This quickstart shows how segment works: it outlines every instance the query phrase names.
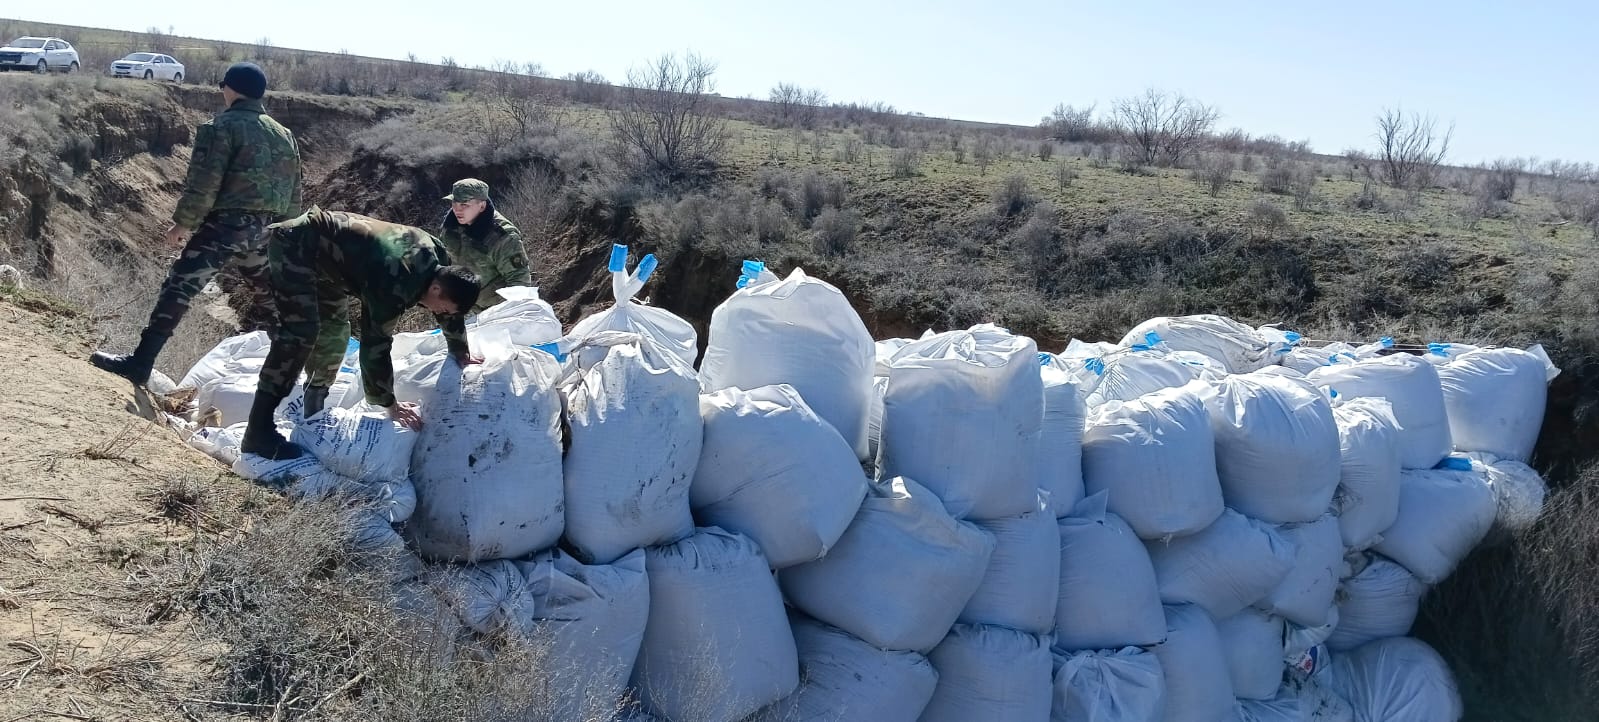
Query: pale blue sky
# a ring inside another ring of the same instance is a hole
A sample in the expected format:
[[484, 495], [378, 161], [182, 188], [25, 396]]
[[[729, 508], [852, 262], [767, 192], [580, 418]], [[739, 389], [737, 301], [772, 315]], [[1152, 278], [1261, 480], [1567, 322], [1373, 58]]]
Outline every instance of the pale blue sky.
[[179, 34], [246, 42], [269, 36], [274, 45], [399, 58], [410, 52], [434, 61], [447, 54], [468, 65], [500, 60], [537, 61], [555, 75], [593, 68], [616, 82], [632, 65], [660, 52], [692, 49], [719, 62], [718, 88], [723, 94], [764, 96], [780, 80], [824, 89], [834, 101], [878, 100], [933, 116], [1032, 124], [1058, 102], [1100, 105], [1150, 86], [1183, 92], [1219, 107], [1222, 126], [1309, 140], [1321, 153], [1371, 145], [1372, 117], [1387, 104], [1423, 111], [1457, 127], [1450, 161], [1466, 163], [1510, 155], [1599, 162], [1599, 1], [1571, 0], [1507, 2], [1372, 0], [1314, 3], [1235, 0], [995, 0], [990, 2], [822, 0], [778, 4], [729, 0], [658, 2], [615, 0], [513, 3], [427, 2], [346, 3], [302, 0], [234, 4], [203, 0], [128, 3], [123, 0], [75, 0], [29, 6], [28, 19], [134, 30], [172, 26]]

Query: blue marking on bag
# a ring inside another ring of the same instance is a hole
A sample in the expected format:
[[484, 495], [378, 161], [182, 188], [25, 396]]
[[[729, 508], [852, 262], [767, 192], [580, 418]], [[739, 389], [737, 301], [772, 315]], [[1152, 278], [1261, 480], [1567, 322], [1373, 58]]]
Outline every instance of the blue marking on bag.
[[609, 261], [608, 267], [610, 272], [615, 273], [625, 272], [626, 268], [625, 265], [628, 252], [628, 246], [620, 244], [613, 244], [612, 252]]

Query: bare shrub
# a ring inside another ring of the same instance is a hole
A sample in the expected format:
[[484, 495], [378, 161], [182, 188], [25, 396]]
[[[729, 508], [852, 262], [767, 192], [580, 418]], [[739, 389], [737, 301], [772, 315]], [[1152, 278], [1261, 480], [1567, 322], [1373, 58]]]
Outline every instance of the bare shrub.
[[604, 76], [596, 71], [590, 70], [570, 73], [562, 78], [568, 82], [568, 96], [576, 102], [590, 104], [603, 104], [610, 99], [613, 89]]
[[1260, 198], [1252, 202], [1246, 212], [1246, 223], [1252, 233], [1258, 237], [1272, 237], [1287, 229], [1288, 225], [1288, 218], [1286, 212], [1280, 207], [1266, 198]]
[[977, 137], [973, 151], [973, 159], [980, 171], [980, 175], [986, 175], [986, 170], [994, 161], [999, 151], [999, 141], [991, 135], [982, 134]]
[[1505, 159], [1497, 159], [1489, 166], [1483, 179], [1480, 193], [1491, 200], [1505, 202], [1511, 201], [1514, 197], [1518, 180], [1522, 176], [1523, 166], [1518, 162]]
[[1219, 112], [1211, 107], [1180, 94], [1172, 95], [1149, 88], [1141, 95], [1120, 99], [1113, 105], [1112, 115], [1118, 136], [1126, 151], [1125, 161], [1145, 166], [1159, 164], [1178, 165], [1202, 143], [1219, 117]]
[[817, 253], [829, 256], [841, 256], [849, 252], [853, 247], [860, 230], [860, 218], [854, 210], [829, 207], [823, 210], [813, 221], [811, 231], [814, 247]]
[[1060, 161], [1055, 164], [1054, 169], [1054, 176], [1060, 189], [1065, 191], [1079, 176], [1078, 171], [1069, 163], [1065, 161]]
[[895, 178], [908, 178], [918, 175], [922, 158], [921, 152], [913, 148], [902, 148], [895, 151], [891, 160], [891, 168]]
[[860, 137], [853, 135], [849, 135], [845, 139], [836, 157], [842, 162], [853, 164], [860, 162], [865, 149], [865, 144]]
[[1047, 140], [1039, 143], [1037, 151], [1037, 155], [1041, 161], [1047, 162], [1051, 160], [1055, 151], [1055, 144]]
[[621, 90], [620, 107], [611, 113], [610, 122], [614, 141], [623, 160], [636, 165], [643, 173], [658, 176], [667, 181], [690, 180], [713, 172], [723, 158], [729, 139], [726, 122], [712, 107], [713, 79], [717, 64], [690, 52], [682, 61], [670, 54], [660, 56], [646, 66], [630, 70], [626, 84]]
[[1059, 213], [1050, 201], [1040, 201], [1034, 206], [1029, 218], [1013, 235], [1012, 245], [1029, 264], [1035, 274], [1048, 274], [1054, 272], [1059, 253]]
[[1038, 200], [1026, 176], [1018, 173], [1014, 173], [1006, 177], [995, 191], [993, 195], [993, 200], [997, 213], [1003, 216], [1010, 217], [1018, 215], [1033, 205]]
[[809, 88], [802, 88], [792, 83], [780, 83], [769, 91], [768, 100], [776, 106], [777, 119], [784, 124], [806, 127], [813, 127], [818, 117], [819, 109], [827, 105], [827, 94], [819, 89]]
[[506, 116], [515, 124], [519, 135], [526, 135], [534, 125], [547, 124], [555, 118], [556, 103], [538, 82], [535, 76], [522, 72], [529, 67], [508, 61], [501, 64], [493, 75], [488, 87], [488, 94], [490, 107]]
[[1377, 125], [1378, 158], [1384, 181], [1395, 188], [1419, 190], [1433, 184], [1447, 154], [1454, 126], [1440, 134], [1433, 118], [1414, 113], [1406, 115], [1401, 109], [1385, 109], [1376, 121]]
[[1040, 126], [1049, 138], [1061, 142], [1078, 142], [1103, 139], [1104, 134], [1092, 118], [1096, 106], [1091, 105], [1083, 108], [1076, 108], [1070, 105], [1060, 104], [1047, 116], [1041, 121]]
[[1313, 171], [1302, 163], [1286, 160], [1280, 157], [1274, 157], [1269, 159], [1259, 178], [1258, 188], [1265, 192], [1282, 195], [1296, 195], [1305, 189], [1313, 188], [1316, 179]]
[[1387, 212], [1389, 208], [1386, 202], [1378, 191], [1372, 179], [1367, 179], [1362, 183], [1362, 188], [1350, 197], [1347, 204], [1350, 209], [1357, 210]]
[[1192, 179], [1206, 187], [1211, 197], [1217, 197], [1230, 181], [1234, 166], [1234, 162], [1231, 156], [1220, 153], [1213, 153], [1199, 157], [1191, 173]]

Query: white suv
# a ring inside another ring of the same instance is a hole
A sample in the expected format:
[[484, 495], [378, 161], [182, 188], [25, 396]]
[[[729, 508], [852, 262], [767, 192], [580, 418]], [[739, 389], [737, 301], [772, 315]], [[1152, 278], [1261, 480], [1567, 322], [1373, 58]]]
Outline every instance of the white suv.
[[58, 38], [32, 37], [21, 37], [0, 48], [0, 70], [30, 70], [41, 73], [53, 70], [70, 73], [76, 72], [80, 66], [78, 53], [70, 43]]
[[168, 80], [181, 83], [184, 77], [184, 66], [170, 56], [157, 53], [139, 52], [132, 53], [117, 61], [110, 66], [109, 74], [114, 77], [141, 78], [148, 80]]

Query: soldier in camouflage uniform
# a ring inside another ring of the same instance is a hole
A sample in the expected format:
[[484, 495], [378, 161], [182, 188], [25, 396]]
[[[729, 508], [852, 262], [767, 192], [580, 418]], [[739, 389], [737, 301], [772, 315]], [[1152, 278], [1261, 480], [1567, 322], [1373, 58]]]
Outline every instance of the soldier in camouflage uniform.
[[294, 458], [302, 452], [274, 429], [273, 411], [294, 387], [302, 370], [307, 374], [304, 412], [307, 417], [320, 412], [344, 355], [350, 330], [349, 298], [361, 300], [360, 366], [367, 402], [388, 409], [392, 418], [414, 429], [421, 425], [414, 405], [397, 403], [393, 391], [392, 338], [397, 322], [408, 309], [419, 305], [434, 313], [444, 333], [452, 357], [463, 366], [480, 361], [468, 352], [464, 316], [480, 295], [481, 285], [473, 271], [452, 263], [449, 252], [424, 230], [349, 213], [325, 211], [315, 207], [299, 217], [269, 226], [272, 277], [280, 323], [262, 370], [241, 451], [277, 459]]
[[443, 199], [452, 202], [451, 210], [445, 217], [439, 237], [456, 263], [466, 266], [479, 275], [483, 283], [483, 292], [472, 312], [479, 312], [504, 300], [495, 291], [510, 286], [532, 286], [528, 259], [520, 231], [504, 216], [496, 210], [489, 196], [489, 186], [484, 181], [468, 178], [454, 183], [451, 194]]
[[188, 240], [163, 285], [137, 348], [132, 354], [93, 353], [92, 364], [142, 385], [147, 382], [156, 358], [189, 308], [191, 301], [231, 259], [247, 283], [263, 290], [267, 285], [266, 225], [298, 213], [301, 201], [301, 165], [297, 144], [291, 132], [265, 113], [261, 101], [267, 82], [264, 73], [254, 64], [240, 63], [230, 67], [219, 85], [227, 108], [197, 129], [185, 187], [165, 236], [169, 245]]

